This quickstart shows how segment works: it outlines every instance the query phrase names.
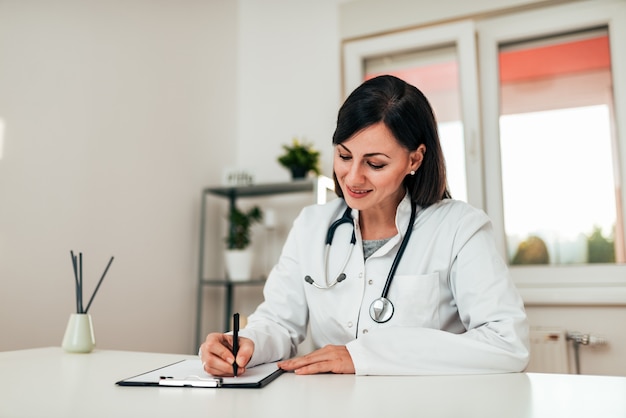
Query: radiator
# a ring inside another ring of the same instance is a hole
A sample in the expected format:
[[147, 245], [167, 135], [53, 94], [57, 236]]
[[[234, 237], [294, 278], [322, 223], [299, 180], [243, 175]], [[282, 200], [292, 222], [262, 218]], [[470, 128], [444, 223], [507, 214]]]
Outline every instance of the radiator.
[[530, 332], [530, 361], [526, 371], [528, 372], [551, 373], [573, 373], [570, 367], [568, 344], [568, 335], [566, 330], [555, 328], [531, 327]]
[[[528, 372], [551, 373], [581, 373], [580, 366], [580, 355], [579, 351], [581, 346], [591, 346], [591, 347], [608, 345], [604, 338], [578, 332], [569, 332], [561, 328], [530, 327], [530, 361], [526, 371]], [[573, 353], [573, 358], [570, 359], [570, 353]]]

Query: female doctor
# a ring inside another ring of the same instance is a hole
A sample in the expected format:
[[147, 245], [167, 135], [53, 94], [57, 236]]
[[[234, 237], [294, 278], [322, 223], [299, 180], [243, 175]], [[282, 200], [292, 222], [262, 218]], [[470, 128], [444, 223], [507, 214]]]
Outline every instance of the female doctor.
[[[393, 76], [381, 76], [365, 82], [350, 95], [340, 109], [334, 136], [334, 177], [339, 198], [328, 203], [304, 208], [294, 222], [278, 262], [270, 274], [264, 288], [264, 301], [249, 318], [247, 326], [239, 332], [239, 348], [236, 360], [231, 352], [232, 338], [231, 334], [210, 333], [199, 352], [206, 371], [215, 375], [232, 376], [235, 360], [242, 375], [248, 367], [277, 360], [280, 368], [300, 374], [331, 373], [355, 373], [361, 375], [410, 375], [521, 372], [528, 363], [528, 325], [522, 301], [508, 274], [507, 267], [495, 247], [491, 223], [485, 213], [463, 202], [452, 200], [447, 189], [445, 165], [433, 112], [426, 98], [418, 89]], [[295, 357], [298, 345], [307, 335], [307, 325], [316, 350], [301, 357]]]

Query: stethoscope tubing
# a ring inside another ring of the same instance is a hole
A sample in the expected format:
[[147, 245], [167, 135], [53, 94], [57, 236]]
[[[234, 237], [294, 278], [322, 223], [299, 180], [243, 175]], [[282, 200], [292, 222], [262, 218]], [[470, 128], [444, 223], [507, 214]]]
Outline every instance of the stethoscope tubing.
[[[355, 243], [351, 243], [351, 247], [348, 255], [345, 259], [339, 271], [342, 272], [338, 276], [333, 283], [329, 284], [328, 281], [329, 274], [328, 267], [328, 263], [325, 263], [326, 272], [326, 284], [327, 288], [331, 288], [342, 281], [346, 279], [346, 275], [344, 272], [347, 265], [351, 256]], [[326, 243], [325, 248], [325, 260], [328, 260], [331, 245]], [[315, 284], [319, 289], [323, 287], [318, 286]], [[354, 232], [353, 235], [354, 237]]]
[[[319, 285], [308, 275], [303, 279], [308, 283], [319, 289], [329, 289], [346, 279], [346, 275], [344, 271], [351, 257], [356, 241], [354, 220], [351, 215], [352, 209], [347, 207], [342, 217], [332, 223], [327, 232], [324, 254], [325, 274], [326, 272], [325, 287]], [[388, 298], [389, 290], [399, 264], [402, 258], [413, 230], [415, 220], [417, 213], [417, 206], [415, 202], [411, 202], [411, 213], [408, 226], [397, 253], [393, 261], [384, 286], [381, 296], [375, 299], [370, 306], [370, 316], [375, 322], [384, 323], [390, 320], [393, 315], [395, 309], [393, 304]], [[350, 243], [350, 250], [340, 269], [340, 273], [333, 283], [328, 283], [329, 272], [328, 269], [328, 259], [330, 250], [336, 229], [344, 223], [348, 223], [352, 225], [353, 231]]]
[[416, 204], [413, 202], [411, 202], [411, 214], [409, 222], [409, 226], [407, 228], [405, 236], [402, 241], [400, 247], [396, 256], [393, 261], [384, 286], [381, 296], [381, 298], [388, 299], [388, 295], [391, 283], [403, 255], [408, 244], [408, 242], [414, 228], [414, 223], [416, 216]]

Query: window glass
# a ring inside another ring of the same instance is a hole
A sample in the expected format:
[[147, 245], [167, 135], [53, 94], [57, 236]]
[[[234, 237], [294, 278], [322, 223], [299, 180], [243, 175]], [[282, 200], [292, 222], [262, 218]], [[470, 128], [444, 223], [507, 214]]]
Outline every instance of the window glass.
[[499, 50], [500, 78], [500, 141], [504, 218], [508, 257], [511, 264], [547, 264], [551, 265], [624, 262], [623, 232], [619, 193], [619, 174], [616, 162], [616, 141], [612, 108], [613, 104], [609, 42], [606, 29], [595, 30], [504, 45]]

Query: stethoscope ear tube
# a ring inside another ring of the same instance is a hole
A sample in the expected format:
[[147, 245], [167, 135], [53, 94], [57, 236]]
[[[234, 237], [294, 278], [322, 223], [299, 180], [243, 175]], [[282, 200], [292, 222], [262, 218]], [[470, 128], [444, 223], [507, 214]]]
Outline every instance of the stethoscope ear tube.
[[[356, 240], [353, 219], [351, 215], [352, 209], [348, 206], [345, 210], [342, 216], [331, 224], [327, 232], [325, 243], [324, 256], [325, 282], [325, 286], [318, 285], [310, 275], [305, 275], [304, 281], [319, 289], [329, 289], [346, 279], [346, 275], [344, 271], [350, 259]], [[353, 226], [353, 230], [350, 242], [350, 249], [340, 269], [340, 273], [335, 280], [331, 283], [328, 282], [330, 275], [328, 268], [328, 264], [330, 248], [337, 228], [344, 224], [349, 224]]]
[[[351, 215], [352, 209], [348, 206], [344, 212], [342, 217], [333, 222], [328, 229], [326, 237], [325, 244], [328, 246], [332, 245], [332, 241], [334, 237], [337, 228], [345, 223], [352, 224], [354, 229], [353, 219]], [[356, 243], [355, 233], [353, 228], [353, 232], [351, 240], [352, 244]]]

